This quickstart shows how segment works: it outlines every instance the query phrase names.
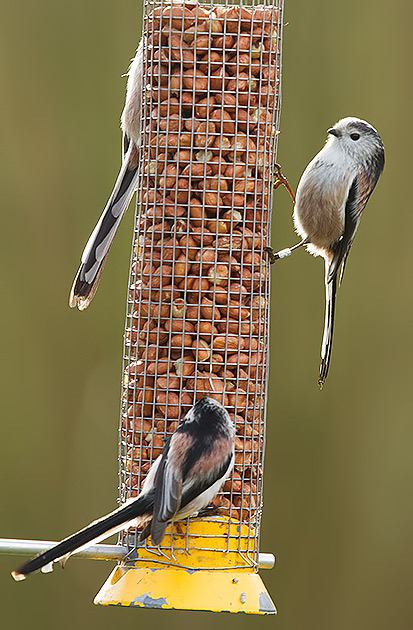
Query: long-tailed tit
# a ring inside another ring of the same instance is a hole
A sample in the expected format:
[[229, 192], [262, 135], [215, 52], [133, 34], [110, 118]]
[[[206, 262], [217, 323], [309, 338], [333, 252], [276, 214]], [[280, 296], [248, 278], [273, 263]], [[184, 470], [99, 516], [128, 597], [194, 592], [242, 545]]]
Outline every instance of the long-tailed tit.
[[57, 544], [49, 550], [33, 558], [11, 573], [15, 580], [19, 581], [24, 579], [31, 573], [57, 560], [65, 562], [70, 555], [119, 531], [132, 526], [146, 526], [139, 537], [142, 541], [150, 535], [153, 545], [159, 545], [162, 541], [166, 528], [171, 522], [186, 518], [206, 507], [213, 499], [231, 472], [234, 462], [235, 428], [226, 409], [218, 401], [205, 396], [193, 406], [177, 429], [165, 444], [162, 454], [156, 459], [149, 471], [141, 492], [137, 498], [131, 499], [119, 508]]
[[134, 59], [131, 64], [128, 74], [126, 101], [122, 116], [123, 142], [123, 159], [121, 168], [110, 197], [106, 206], [84, 249], [81, 259], [81, 264], [73, 284], [69, 299], [69, 304], [72, 308], [77, 306], [81, 310], [86, 309], [95, 295], [103, 268], [118, 227], [136, 189], [138, 176], [138, 166], [141, 130], [142, 86], [143, 64], [143, 40], [141, 40]]
[[325, 262], [325, 286], [326, 302], [324, 330], [321, 353], [321, 363], [318, 384], [322, 388], [328, 373], [331, 353], [336, 294], [339, 269], [339, 284], [341, 283], [347, 258], [355, 237], [362, 213], [384, 167], [384, 147], [378, 132], [368, 123], [353, 116], [341, 120], [328, 130], [329, 137], [324, 147], [307, 166], [298, 185], [294, 210], [294, 223], [297, 233], [303, 238], [298, 244], [275, 253], [270, 252], [271, 262], [290, 255], [292, 251], [303, 245], [314, 255], [323, 257]]

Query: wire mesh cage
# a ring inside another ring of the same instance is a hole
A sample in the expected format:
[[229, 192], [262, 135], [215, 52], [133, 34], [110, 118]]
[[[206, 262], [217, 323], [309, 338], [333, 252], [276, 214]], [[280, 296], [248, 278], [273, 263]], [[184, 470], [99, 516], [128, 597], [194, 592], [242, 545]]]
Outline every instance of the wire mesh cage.
[[[159, 548], [146, 543], [145, 561], [191, 566], [187, 556], [196, 550], [213, 551], [215, 560], [208, 568], [248, 567], [257, 572], [262, 495], [263, 459], [265, 433], [269, 327], [269, 266], [264, 247], [269, 244], [273, 183], [279, 122], [283, 1], [237, 4], [230, 2], [169, 2], [145, 0], [143, 32], [143, 96], [141, 126], [141, 148], [135, 228], [131, 260], [124, 346], [123, 390], [119, 440], [120, 502], [138, 494], [151, 464], [194, 402], [207, 394], [226, 406], [237, 429], [234, 472], [208, 510], [196, 518], [198, 523], [220, 522], [219, 547], [222, 553], [216, 561], [217, 538], [200, 526], [194, 534], [185, 524], [175, 523]], [[132, 551], [136, 544], [136, 531], [129, 530], [121, 539]]]

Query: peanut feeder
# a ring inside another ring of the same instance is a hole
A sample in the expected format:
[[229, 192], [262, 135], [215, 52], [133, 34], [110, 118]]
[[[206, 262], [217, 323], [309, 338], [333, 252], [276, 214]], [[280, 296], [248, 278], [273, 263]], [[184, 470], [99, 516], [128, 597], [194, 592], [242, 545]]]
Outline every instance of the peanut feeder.
[[266, 5], [198, 2], [145, 2], [143, 35], [144, 57], [144, 91], [142, 107], [142, 141], [135, 227], [131, 261], [124, 350], [123, 389], [120, 431], [120, 500], [137, 496], [150, 466], [193, 402], [206, 395], [216, 398], [228, 409], [237, 429], [236, 460], [233, 474], [206, 512], [170, 528], [160, 547], [136, 546], [136, 531], [129, 530], [121, 541], [130, 548], [129, 560], [116, 568], [98, 595], [95, 603], [274, 614], [275, 608], [258, 574], [259, 534], [262, 505], [263, 454], [265, 431], [269, 320], [269, 266], [264, 247], [269, 244], [272, 192], [280, 108], [282, 0]]

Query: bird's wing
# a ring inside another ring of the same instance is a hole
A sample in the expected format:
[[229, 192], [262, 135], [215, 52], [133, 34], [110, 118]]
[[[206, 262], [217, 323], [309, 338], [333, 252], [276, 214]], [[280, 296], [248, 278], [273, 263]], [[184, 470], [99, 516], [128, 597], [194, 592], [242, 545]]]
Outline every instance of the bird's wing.
[[77, 306], [80, 310], [84, 310], [90, 303], [96, 292], [106, 259], [122, 218], [127, 209], [136, 188], [138, 175], [137, 150], [134, 144], [130, 143], [123, 163], [112, 193], [106, 206], [100, 218], [87, 243], [82, 255], [81, 264], [73, 284], [69, 300], [69, 304], [72, 308]]
[[[188, 441], [184, 432], [178, 429], [168, 442], [165, 444], [160, 462], [157, 470], [154, 483], [155, 487], [154, 505], [153, 516], [150, 529], [152, 541], [155, 545], [161, 542], [168, 523], [176, 513], [180, 506], [181, 498], [183, 477], [181, 464]], [[143, 539], [145, 534], [150, 532], [143, 532], [140, 539]], [[179, 453], [183, 454], [179, 458]], [[173, 456], [175, 448], [175, 457]]]
[[376, 184], [381, 171], [379, 172], [362, 168], [358, 172], [354, 178], [350, 187], [345, 207], [345, 223], [343, 236], [336, 246], [328, 271], [327, 282], [331, 282], [336, 275], [341, 266], [340, 277], [340, 285], [344, 274], [346, 262], [360, 222], [363, 211]]
[[[326, 280], [327, 284], [332, 282], [336, 277], [341, 265], [344, 264], [354, 239], [361, 216], [356, 213], [359, 195], [358, 190], [358, 177], [355, 176], [350, 186], [345, 206], [345, 222], [343, 235], [334, 248], [333, 257], [327, 270]], [[342, 278], [343, 270], [340, 274]]]
[[185, 453], [192, 440], [188, 435], [186, 431], [181, 430], [177, 430], [165, 445], [162, 456], [155, 479], [155, 491], [154, 518], [164, 522], [170, 520], [175, 514], [179, 507], [181, 500], [183, 477], [183, 470], [182, 463], [185, 457]]

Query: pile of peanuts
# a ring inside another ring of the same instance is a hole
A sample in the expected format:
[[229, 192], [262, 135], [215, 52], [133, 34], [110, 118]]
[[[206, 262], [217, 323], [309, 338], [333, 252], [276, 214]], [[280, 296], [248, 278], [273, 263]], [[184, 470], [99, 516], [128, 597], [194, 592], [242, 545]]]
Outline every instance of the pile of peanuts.
[[153, 460], [161, 453], [163, 444], [195, 401], [208, 394], [226, 406], [237, 428], [235, 471], [213, 503], [214, 510], [238, 520], [253, 522], [260, 507], [264, 430], [264, 417], [268, 339], [268, 260], [263, 248], [267, 246], [277, 123], [279, 58], [278, 11], [274, 8], [213, 5], [207, 9], [193, 2], [158, 6], [146, 18], [142, 164], [138, 192], [139, 212], [130, 278], [123, 393], [124, 409], [121, 425], [123, 496], [136, 496]]

